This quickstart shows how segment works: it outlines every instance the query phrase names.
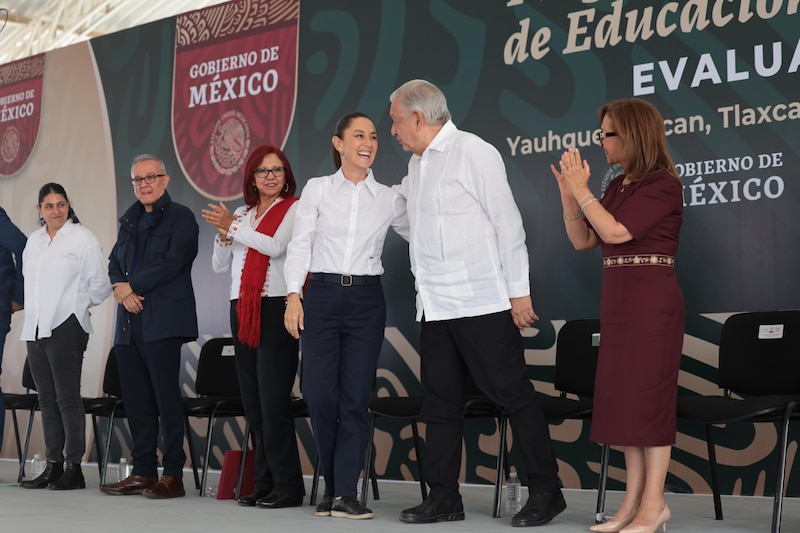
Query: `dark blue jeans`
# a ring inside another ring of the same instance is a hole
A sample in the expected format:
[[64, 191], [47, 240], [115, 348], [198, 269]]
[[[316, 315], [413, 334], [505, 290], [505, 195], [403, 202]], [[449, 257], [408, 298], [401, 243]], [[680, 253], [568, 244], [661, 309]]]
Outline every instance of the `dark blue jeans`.
[[82, 328], [75, 315], [71, 315], [65, 322], [53, 329], [50, 337], [27, 342], [28, 358], [32, 376], [36, 385], [42, 416], [42, 422], [47, 461], [60, 463], [66, 461], [79, 464], [85, 451], [85, 412], [81, 396], [80, 389], [83, 356], [90, 336]]
[[310, 280], [304, 302], [304, 330], [302, 334], [302, 364], [301, 387], [305, 401], [309, 406], [311, 421], [326, 487], [325, 495], [355, 497], [358, 478], [362, 467], [368, 434], [369, 407], [378, 359], [383, 341], [386, 318], [386, 305], [381, 285], [343, 287], [338, 284]]

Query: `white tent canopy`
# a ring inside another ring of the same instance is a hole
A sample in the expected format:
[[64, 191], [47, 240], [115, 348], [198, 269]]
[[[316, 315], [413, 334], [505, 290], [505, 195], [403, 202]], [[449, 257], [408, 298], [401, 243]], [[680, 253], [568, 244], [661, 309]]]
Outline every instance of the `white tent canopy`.
[[0, 64], [6, 63], [89, 39], [97, 36], [115, 32], [181, 13], [222, 3], [228, 0], [0, 0]]

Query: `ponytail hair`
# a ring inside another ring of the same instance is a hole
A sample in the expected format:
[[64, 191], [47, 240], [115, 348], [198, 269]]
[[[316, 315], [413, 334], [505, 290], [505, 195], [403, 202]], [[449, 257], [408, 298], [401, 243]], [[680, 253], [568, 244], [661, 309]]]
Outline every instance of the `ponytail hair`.
[[[41, 205], [45, 197], [50, 194], [62, 195], [69, 205], [68, 217], [73, 223], [80, 224], [80, 222], [74, 210], [63, 186], [57, 183], [51, 182], [44, 185], [40, 188], [38, 198], [38, 205]], [[42, 226], [47, 222], [40, 216], [39, 221]]]

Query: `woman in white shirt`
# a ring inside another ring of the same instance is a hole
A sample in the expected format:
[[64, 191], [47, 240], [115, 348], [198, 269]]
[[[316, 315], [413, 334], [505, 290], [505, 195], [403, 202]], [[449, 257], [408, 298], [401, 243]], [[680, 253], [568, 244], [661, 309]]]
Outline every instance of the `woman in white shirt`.
[[23, 488], [46, 488], [61, 490], [86, 488], [80, 465], [85, 448], [85, 415], [80, 389], [83, 356], [92, 330], [89, 309], [101, 303], [110, 295], [112, 290], [107, 271], [107, 260], [96, 237], [79, 223], [63, 187], [56, 183], [48, 183], [40, 189], [37, 208], [42, 226], [30, 235], [23, 253], [23, 266], [25, 301], [25, 317], [21, 340], [27, 341], [28, 361], [37, 390], [41, 411], [47, 463], [44, 472], [36, 478], [22, 482]]
[[243, 196], [246, 205], [237, 208], [232, 217], [222, 202], [203, 211], [203, 218], [217, 229], [212, 256], [212, 267], [215, 272], [231, 271], [230, 316], [240, 388], [246, 417], [255, 436], [255, 492], [240, 499], [239, 504], [248, 507], [279, 508], [302, 505], [304, 486], [295, 433], [290, 394], [297, 374], [299, 342], [282, 327], [287, 292], [283, 272], [287, 246], [291, 237], [296, 207], [295, 198], [296, 183], [289, 161], [279, 148], [265, 144], [252, 151], [244, 167]]
[[[386, 322], [386, 308], [380, 277], [384, 270], [380, 259], [389, 225], [407, 240], [408, 226], [404, 201], [395, 191], [376, 181], [371, 170], [378, 146], [376, 129], [372, 120], [362, 113], [350, 113], [339, 120], [332, 140], [334, 163], [339, 170], [334, 174], [310, 179], [303, 190], [296, 215], [293, 236], [289, 246], [285, 268], [288, 295], [285, 322], [287, 330], [297, 339], [302, 331], [303, 348], [301, 386], [304, 398], [309, 407], [320, 462], [326, 485], [325, 495], [314, 515], [361, 519], [373, 518], [373, 513], [356, 499], [356, 486], [363, 459], [368, 429], [368, 409]], [[309, 272], [308, 286], [302, 304], [299, 295]]]

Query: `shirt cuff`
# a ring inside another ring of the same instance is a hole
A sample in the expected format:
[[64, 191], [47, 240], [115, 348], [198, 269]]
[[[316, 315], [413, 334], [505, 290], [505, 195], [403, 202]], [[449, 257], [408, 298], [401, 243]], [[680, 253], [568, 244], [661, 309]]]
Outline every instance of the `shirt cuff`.
[[231, 246], [233, 241], [231, 236], [229, 235], [227, 236], [228, 240], [227, 241], [223, 241], [221, 236], [218, 232], [215, 238], [215, 244], [222, 247], [227, 247]]

